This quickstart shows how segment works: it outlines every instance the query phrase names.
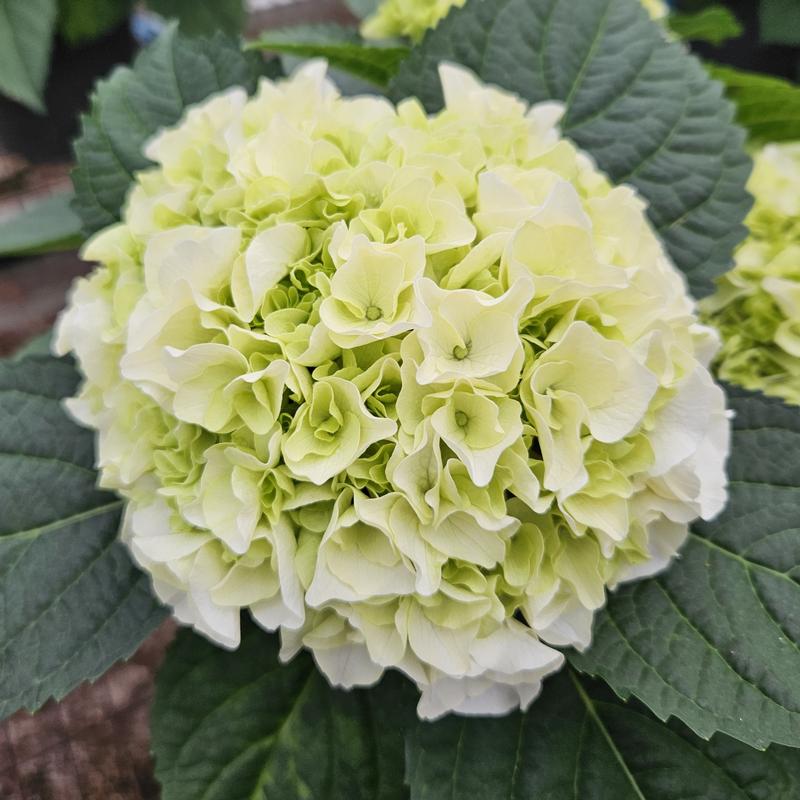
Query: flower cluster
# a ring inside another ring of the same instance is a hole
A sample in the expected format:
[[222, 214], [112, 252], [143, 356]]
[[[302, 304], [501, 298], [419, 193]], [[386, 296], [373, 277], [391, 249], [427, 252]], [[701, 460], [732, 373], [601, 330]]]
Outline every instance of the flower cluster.
[[720, 330], [724, 342], [716, 363], [719, 377], [753, 390], [759, 390], [794, 404], [800, 404], [800, 143], [767, 146], [757, 154], [749, 188], [755, 198], [754, 207], [747, 221], [751, 234], [737, 252], [735, 268], [720, 280], [716, 294], [702, 302], [701, 308], [710, 323]]
[[642, 4], [654, 20], [664, 19], [669, 13], [669, 7], [666, 0], [641, 0]]
[[630, 188], [612, 187], [589, 158], [560, 136], [558, 104], [527, 105], [452, 65], [440, 68], [447, 108], [430, 117], [413, 98], [396, 107], [377, 97], [341, 98], [325, 76], [325, 64], [312, 61], [286, 82], [263, 81], [254, 99], [236, 88], [191, 109], [182, 124], [155, 137], [146, 150], [156, 166], [138, 175], [121, 223], [96, 236], [83, 255], [102, 264], [76, 287], [58, 328], [57, 349], [75, 352], [86, 379], [79, 397], [69, 401], [74, 416], [97, 430], [102, 483], [128, 498], [123, 537], [177, 617], [226, 647], [237, 647], [242, 609], [268, 630], [281, 630], [284, 659], [307, 647], [334, 685], [370, 685], [389, 667], [404, 671], [422, 690], [419, 713], [430, 718], [446, 712], [500, 713], [533, 700], [542, 678], [563, 663], [556, 646], [586, 647], [607, 587], [661, 570], [679, 549], [692, 519], [713, 516], [723, 507], [729, 430], [723, 394], [706, 370], [718, 344], [712, 331], [698, 324], [682, 279], [647, 223], [642, 202]]
[[[374, 12], [362, 24], [361, 32], [364, 37], [370, 39], [385, 39], [399, 37], [405, 37], [415, 41], [420, 41], [428, 30], [435, 27], [454, 8], [459, 8], [465, 6], [466, 0], [383, 0]], [[669, 13], [669, 8], [665, 0], [641, 0], [642, 4], [654, 20], [663, 19]]]
[[362, 35], [369, 39], [382, 39], [398, 37], [406, 37], [414, 41], [420, 41], [428, 29], [434, 28], [449, 13], [452, 8], [465, 6], [466, 0], [383, 0], [374, 13], [365, 20], [361, 29]]

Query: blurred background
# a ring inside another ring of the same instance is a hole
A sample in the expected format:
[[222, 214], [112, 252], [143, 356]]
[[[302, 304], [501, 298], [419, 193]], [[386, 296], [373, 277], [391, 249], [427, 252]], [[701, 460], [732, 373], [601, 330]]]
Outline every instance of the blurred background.
[[[70, 141], [78, 131], [80, 114], [86, 109], [93, 84], [117, 65], [128, 63], [170, 17], [178, 18], [186, 33], [206, 32], [211, 27], [252, 38], [264, 30], [300, 23], [325, 21], [356, 26], [358, 21], [344, 0], [214, 0], [151, 0], [148, 6], [128, 0], [58, 0], [58, 13], [41, 67], [47, 76], [41, 96], [32, 91], [12, 99], [4, 89], [3, 61], [0, 55], [0, 356], [9, 356], [30, 338], [47, 330], [62, 307], [70, 282], [89, 268], [77, 258], [78, 221], [68, 210], [71, 161]], [[168, 623], [130, 662], [116, 667], [94, 685], [82, 687], [60, 703], [50, 702], [34, 718], [21, 712], [0, 726], [0, 796], [1, 800], [155, 800], [159, 795], [150, 760], [147, 716], [153, 689], [152, 676], [174, 631]], [[707, 43], [692, 45], [706, 60], [796, 81], [800, 76], [800, 0], [718, 0], [740, 20], [742, 34], [717, 46]], [[676, 12], [695, 13], [713, 4], [704, 0], [682, 0], [671, 3]], [[354, 8], [377, 0], [348, 0]], [[8, 34], [0, 25], [0, 49]], [[47, 244], [42, 245], [42, 227], [48, 228]]]

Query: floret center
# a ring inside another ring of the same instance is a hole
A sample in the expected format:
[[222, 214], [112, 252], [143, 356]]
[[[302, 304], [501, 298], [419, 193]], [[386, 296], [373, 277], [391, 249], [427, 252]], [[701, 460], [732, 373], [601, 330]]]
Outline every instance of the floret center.
[[452, 353], [454, 358], [459, 361], [465, 359], [469, 353], [469, 346], [464, 346], [459, 345], [454, 347]]
[[375, 321], [379, 319], [383, 316], [381, 310], [378, 306], [374, 305], [370, 305], [366, 310], [365, 315], [367, 320], [371, 321]]

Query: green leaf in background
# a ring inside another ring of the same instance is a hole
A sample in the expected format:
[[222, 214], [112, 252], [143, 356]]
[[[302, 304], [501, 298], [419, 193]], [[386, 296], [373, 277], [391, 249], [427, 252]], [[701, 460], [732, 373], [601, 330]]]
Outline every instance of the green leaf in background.
[[50, 329], [27, 340], [11, 357], [12, 360], [17, 361], [36, 356], [48, 357], [50, 355], [53, 336], [53, 331]]
[[153, 748], [163, 800], [258, 800], [295, 800], [302, 797], [317, 800], [403, 800], [408, 794], [403, 785], [404, 759], [403, 736], [406, 720], [412, 720], [417, 697], [412, 685], [398, 675], [389, 676], [377, 689], [346, 692], [332, 690], [305, 652], [286, 666], [278, 664], [278, 638], [248, 623], [244, 628], [241, 647], [234, 653], [227, 652], [188, 631], [180, 633], [158, 675], [156, 699], [152, 715]]
[[408, 775], [412, 800], [572, 800], [770, 800], [795, 800], [800, 794], [800, 752], [777, 746], [763, 754], [725, 737], [718, 736], [710, 743], [657, 722], [644, 712], [624, 705], [595, 688], [587, 687], [568, 670], [545, 682], [543, 693], [528, 712], [493, 720], [452, 716], [433, 724], [421, 723], [408, 738]]
[[800, 44], [800, 4], [795, 0], [761, 0], [759, 12], [760, 22], [760, 33], [762, 41], [766, 43], [796, 46]]
[[62, 406], [63, 398], [73, 395], [80, 377], [68, 361], [34, 356], [17, 361], [0, 361], [0, 610], [0, 719], [21, 708], [35, 710], [51, 697], [60, 698], [83, 681], [98, 678], [117, 660], [128, 657], [167, 615], [150, 593], [148, 579], [135, 568], [128, 553], [117, 537], [122, 505], [118, 498], [95, 488], [93, 434], [71, 422]]
[[482, 79], [517, 93], [533, 102], [558, 99], [566, 105], [563, 132], [590, 153], [615, 182], [633, 184], [649, 202], [649, 216], [677, 265], [685, 272], [696, 296], [703, 296], [713, 290], [713, 278], [730, 267], [733, 249], [747, 234], [742, 222], [752, 204], [745, 187], [752, 166], [743, 149], [744, 133], [732, 124], [733, 108], [722, 96], [722, 87], [711, 81], [697, 59], [687, 54], [684, 45], [665, 41], [662, 27], [652, 22], [637, 0], [473, 0], [462, 9], [455, 10], [417, 46], [403, 63], [390, 91], [395, 99], [417, 94], [430, 111], [443, 105], [437, 70], [442, 59], [461, 63], [477, 72]]
[[377, 9], [380, 4], [381, 0], [345, 0], [347, 6], [354, 15], [362, 19], [372, 14]]
[[237, 85], [253, 90], [262, 66], [257, 54], [243, 55], [237, 42], [221, 34], [205, 39], [186, 39], [173, 24], [167, 28], [155, 42], [138, 56], [132, 68], [120, 67], [106, 80], [99, 83], [93, 96], [90, 112], [82, 117], [82, 133], [74, 145], [77, 167], [73, 173], [76, 196], [75, 208], [82, 220], [87, 235], [119, 220], [122, 206], [135, 172], [150, 165], [142, 151], [145, 142], [160, 129], [178, 122], [188, 107], [223, 89]]
[[728, 9], [723, 6], [714, 5], [695, 13], [672, 13], [666, 18], [671, 31], [681, 38], [690, 41], [702, 41], [718, 45], [730, 39], [738, 38], [744, 32], [744, 28], [735, 15]]
[[134, 0], [59, 0], [58, 32], [66, 42], [74, 46], [95, 40], [122, 23], [131, 12]]
[[24, 256], [71, 249], [80, 245], [83, 238], [81, 232], [81, 220], [71, 207], [75, 195], [72, 191], [56, 193], [42, 200], [32, 203], [15, 215], [0, 222], [0, 257]]
[[147, 7], [168, 19], [178, 20], [182, 31], [188, 35], [210, 35], [220, 31], [234, 36], [241, 34], [244, 28], [247, 16], [244, 0], [148, 0]]
[[44, 113], [43, 93], [49, 69], [52, 41], [57, 13], [57, 0], [0, 0], [0, 93], [23, 104], [32, 110]]
[[712, 66], [708, 68], [713, 77], [725, 84], [727, 96], [735, 103], [737, 111], [737, 122], [748, 130], [751, 140], [755, 142], [800, 141], [800, 87], [780, 79], [723, 66]]
[[402, 46], [374, 46], [363, 40], [354, 29], [332, 24], [316, 24], [295, 26], [264, 32], [258, 40], [248, 45], [248, 49], [259, 49], [309, 58], [318, 57], [327, 59], [332, 67], [338, 68], [380, 87], [385, 87], [396, 73], [400, 64], [408, 55], [409, 49]]
[[730, 402], [735, 413], [730, 472], [730, 501], [725, 511], [713, 523], [696, 523], [679, 560], [659, 577], [625, 586], [610, 597], [607, 607], [596, 616], [592, 646], [587, 652], [570, 656], [577, 668], [606, 680], [621, 697], [637, 696], [663, 720], [674, 715], [704, 738], [718, 730], [760, 749], [773, 742], [800, 748], [800, 410], [743, 390], [730, 389]]

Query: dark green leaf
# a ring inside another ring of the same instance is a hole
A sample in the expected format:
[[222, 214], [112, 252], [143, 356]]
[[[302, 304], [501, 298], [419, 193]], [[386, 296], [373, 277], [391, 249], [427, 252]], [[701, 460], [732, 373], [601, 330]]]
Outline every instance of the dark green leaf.
[[49, 69], [53, 33], [57, 14], [57, 0], [0, 0], [0, 92], [37, 112], [44, 112], [43, 92]]
[[652, 22], [637, 0], [473, 0], [462, 9], [456, 9], [410, 53], [391, 87], [395, 99], [416, 94], [431, 111], [443, 103], [436, 71], [442, 59], [464, 64], [484, 78], [535, 102], [555, 99], [565, 102], [564, 132], [595, 158], [601, 168], [617, 182], [633, 184], [649, 202], [649, 216], [678, 266], [685, 272], [696, 295], [701, 296], [713, 290], [713, 278], [730, 267], [733, 249], [747, 233], [742, 223], [752, 203], [745, 189], [751, 164], [743, 149], [743, 132], [731, 124], [733, 109], [696, 59], [688, 54], [682, 44], [666, 42], [662, 27]]
[[309, 58], [318, 57], [327, 59], [331, 66], [345, 71], [381, 87], [385, 87], [396, 73], [399, 66], [409, 53], [408, 48], [401, 46], [384, 47], [372, 45], [363, 40], [355, 30], [333, 24], [295, 26], [266, 32], [248, 47]]
[[21, 256], [65, 250], [79, 246], [82, 240], [81, 229], [81, 221], [71, 207], [75, 194], [70, 191], [53, 195], [43, 200], [33, 203], [17, 214], [0, 222], [0, 257]]
[[723, 66], [710, 66], [709, 69], [713, 77], [725, 84], [728, 97], [735, 103], [737, 110], [737, 121], [748, 130], [751, 140], [759, 142], [794, 141], [800, 139], [800, 87], [780, 79]]
[[760, 7], [760, 29], [762, 41], [766, 43], [781, 44], [795, 46], [800, 44], [800, 4], [795, 0], [761, 0]]
[[169, 26], [154, 43], [137, 58], [132, 68], [120, 67], [106, 80], [99, 83], [93, 96], [90, 113], [82, 117], [82, 134], [75, 144], [77, 167], [73, 174], [76, 193], [76, 209], [83, 221], [86, 233], [92, 233], [117, 221], [134, 173], [149, 165], [142, 151], [144, 143], [161, 128], [177, 123], [187, 108], [214, 93], [234, 85], [241, 85], [252, 91], [261, 68], [259, 57], [248, 58], [242, 53], [237, 43], [221, 34], [207, 39], [189, 39], [178, 33], [175, 26]]
[[730, 39], [738, 38], [745, 30], [735, 15], [728, 9], [723, 6], [715, 5], [706, 8], [696, 13], [671, 13], [667, 19], [670, 29], [681, 38], [691, 41], [703, 41], [718, 45]]
[[71, 45], [78, 45], [95, 40], [122, 23], [130, 13], [133, 5], [133, 0], [59, 0], [58, 33]]
[[71, 422], [62, 406], [63, 398], [74, 394], [79, 377], [69, 362], [46, 357], [34, 357], [16, 361], [0, 361], [0, 622], [0, 719], [23, 707], [33, 711], [51, 697], [60, 698], [84, 680], [95, 679], [119, 659], [128, 657], [166, 615], [151, 596], [147, 578], [134, 567], [125, 547], [116, 540], [122, 503], [114, 496], [95, 488], [93, 435]]
[[478, 719], [452, 716], [434, 724], [421, 723], [408, 738], [408, 776], [413, 800], [616, 800], [796, 800], [800, 791], [800, 752], [776, 746], [766, 753], [758, 753], [721, 735], [709, 743], [656, 722], [647, 714], [608, 698], [594, 687], [588, 687], [567, 671], [546, 682], [543, 694], [526, 714], [516, 714], [500, 719]]
[[417, 696], [410, 683], [396, 675], [389, 676], [376, 690], [345, 692], [331, 690], [306, 653], [285, 666], [279, 665], [277, 638], [250, 624], [245, 627], [239, 651], [228, 653], [189, 632], [182, 632], [170, 650], [159, 676], [152, 718], [153, 740], [157, 776], [163, 787], [163, 800], [243, 800], [262, 797], [266, 800], [294, 800], [301, 797], [316, 800], [403, 800], [408, 791], [403, 787], [403, 735], [406, 721], [413, 712]]
[[178, 20], [182, 31], [188, 35], [211, 35], [218, 31], [233, 35], [241, 34], [244, 28], [247, 15], [244, 0], [148, 0], [148, 7], [166, 18]]
[[696, 524], [679, 561], [657, 578], [626, 586], [613, 595], [595, 621], [593, 646], [585, 653], [572, 655], [571, 661], [582, 670], [604, 678], [621, 697], [637, 696], [662, 719], [675, 715], [704, 738], [718, 730], [760, 749], [773, 742], [800, 747], [800, 410], [756, 394], [731, 389], [731, 405], [736, 414], [729, 472], [731, 497], [727, 509], [714, 522]]

